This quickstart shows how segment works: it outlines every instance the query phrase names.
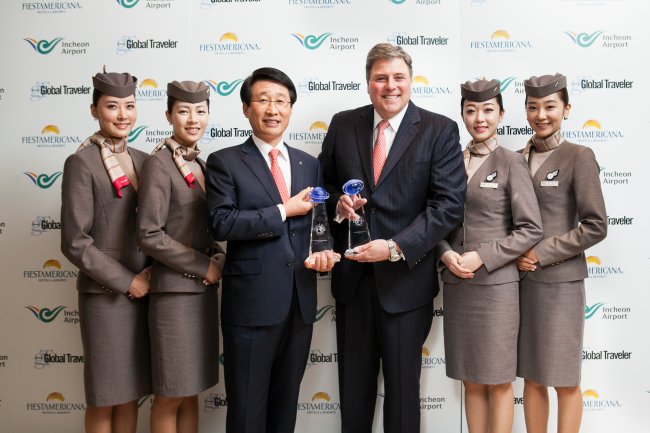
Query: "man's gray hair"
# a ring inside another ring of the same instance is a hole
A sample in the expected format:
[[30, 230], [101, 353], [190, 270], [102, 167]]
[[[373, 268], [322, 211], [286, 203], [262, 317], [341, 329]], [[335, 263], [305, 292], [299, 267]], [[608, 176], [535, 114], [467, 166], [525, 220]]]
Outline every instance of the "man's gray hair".
[[410, 55], [404, 51], [402, 47], [393, 45], [386, 43], [379, 43], [372, 48], [367, 55], [366, 66], [366, 80], [369, 82], [371, 71], [374, 64], [377, 60], [392, 60], [396, 58], [400, 58], [404, 60], [409, 69], [410, 79], [413, 75], [412, 66], [412, 59]]

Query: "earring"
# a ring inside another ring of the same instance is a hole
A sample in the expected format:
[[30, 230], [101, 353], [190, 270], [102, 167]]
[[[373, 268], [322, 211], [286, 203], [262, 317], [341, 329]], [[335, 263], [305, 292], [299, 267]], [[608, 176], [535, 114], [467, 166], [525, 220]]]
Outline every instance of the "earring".
[[173, 123], [169, 123], [170, 127], [172, 124]]
[[568, 120], [568, 116], [563, 118], [565, 119], [563, 120]]
[[98, 119], [97, 117], [93, 117], [93, 118], [96, 122]]

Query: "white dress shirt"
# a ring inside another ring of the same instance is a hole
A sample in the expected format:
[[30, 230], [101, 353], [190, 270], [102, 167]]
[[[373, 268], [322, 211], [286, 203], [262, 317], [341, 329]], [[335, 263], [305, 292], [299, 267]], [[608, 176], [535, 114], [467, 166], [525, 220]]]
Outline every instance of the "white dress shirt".
[[[287, 149], [283, 141], [281, 141], [275, 148], [280, 151], [277, 160], [279, 166], [282, 172], [289, 195], [291, 198], [291, 168], [288, 150]], [[269, 153], [274, 147], [265, 142], [253, 134], [252, 138], [255, 144], [262, 154], [270, 170], [271, 168], [271, 157]], [[283, 223], [286, 219], [286, 212], [282, 204], [278, 204]]]
[[[389, 122], [389, 126], [383, 130], [386, 141], [386, 158], [389, 154], [398, 130], [408, 108], [408, 103], [400, 112], [390, 119], [383, 119], [375, 109], [373, 109], [374, 114], [373, 127], [373, 136], [371, 145], [373, 150], [376, 143], [379, 129], [378, 130], [378, 125], [382, 120], [386, 120]], [[338, 207], [337, 205], [334, 221], [340, 223], [346, 219], [338, 215]]]

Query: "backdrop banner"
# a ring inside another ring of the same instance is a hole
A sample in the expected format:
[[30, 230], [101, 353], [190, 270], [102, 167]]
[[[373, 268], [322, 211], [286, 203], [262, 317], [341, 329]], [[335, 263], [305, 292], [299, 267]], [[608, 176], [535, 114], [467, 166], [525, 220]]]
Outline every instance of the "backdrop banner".
[[[252, 133], [239, 97], [242, 81], [257, 67], [272, 66], [289, 74], [299, 93], [284, 139], [288, 143], [317, 157], [334, 113], [369, 104], [364, 62], [369, 49], [380, 41], [400, 45], [413, 57], [412, 101], [422, 108], [446, 115], [460, 124], [462, 147], [471, 139], [460, 119], [460, 82], [483, 78], [500, 80], [506, 114], [499, 128], [499, 143], [512, 150], [522, 149], [533, 132], [526, 121], [523, 83], [529, 76], [562, 73], [568, 78], [572, 110], [562, 129], [566, 140], [593, 148], [600, 165], [602, 186], [608, 211], [609, 229], [607, 240], [587, 251], [589, 272], [583, 358], [583, 432], [645, 432], [650, 421], [649, 330], [650, 285], [644, 275], [650, 265], [648, 195], [642, 180], [644, 152], [632, 149], [632, 143], [644, 143], [643, 125], [650, 126], [643, 101], [650, 95], [647, 78], [650, 2], [642, 0], [202, 0], [3, 0], [0, 4], [0, 59], [0, 116], [4, 136], [0, 164], [0, 276], [0, 430], [8, 432], [82, 432], [84, 412], [83, 359], [75, 285], [78, 271], [60, 252], [61, 176], [65, 159], [98, 127], [91, 116], [92, 76], [102, 71], [128, 72], [139, 78], [136, 95], [138, 118], [128, 144], [148, 153], [172, 131], [165, 117], [167, 83], [176, 80], [205, 81], [211, 88], [210, 124], [199, 145], [204, 159], [215, 150], [243, 143]], [[298, 407], [297, 432], [327, 433], [340, 431], [340, 404], [337, 373], [336, 310], [328, 276], [319, 279], [318, 316]], [[435, 315], [431, 332], [422, 350], [421, 408], [422, 432], [466, 432], [462, 383], [446, 377], [443, 338], [443, 292], [434, 300]], [[200, 395], [200, 432], [224, 432], [228, 401], [223, 381]], [[515, 381], [515, 433], [525, 433], [522, 379]], [[383, 431], [384, 387], [380, 375], [376, 399], [375, 433]], [[140, 399], [138, 432], [148, 432], [152, 396]], [[552, 389], [549, 431], [556, 432], [557, 400]], [[214, 368], [223, 369], [223, 355], [214, 361]]]

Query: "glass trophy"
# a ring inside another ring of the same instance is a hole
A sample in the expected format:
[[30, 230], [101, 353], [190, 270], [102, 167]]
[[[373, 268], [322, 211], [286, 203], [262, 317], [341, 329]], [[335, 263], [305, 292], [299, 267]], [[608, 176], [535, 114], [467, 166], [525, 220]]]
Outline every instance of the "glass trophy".
[[[354, 250], [355, 247], [369, 243], [371, 239], [363, 205], [355, 212], [355, 215], [348, 215], [348, 247], [345, 252], [345, 256], [358, 254]], [[356, 179], [352, 179], [345, 183], [342, 188], [344, 193], [350, 196], [353, 201], [357, 196], [360, 200], [359, 192], [365, 187], [363, 181]]]
[[[310, 264], [314, 264], [316, 260], [312, 258], [312, 254], [330, 250], [332, 250], [332, 246], [325, 202], [329, 195], [322, 187], [316, 187], [308, 194], [310, 198], [310, 202], [313, 203], [310, 239], [309, 254], [308, 260]], [[339, 262], [338, 258], [334, 255], [334, 261]]]

